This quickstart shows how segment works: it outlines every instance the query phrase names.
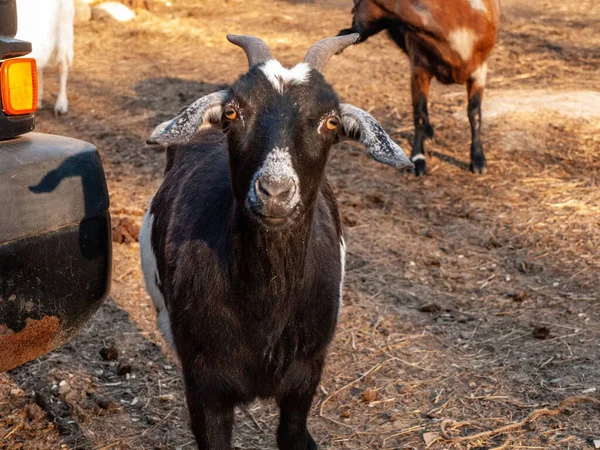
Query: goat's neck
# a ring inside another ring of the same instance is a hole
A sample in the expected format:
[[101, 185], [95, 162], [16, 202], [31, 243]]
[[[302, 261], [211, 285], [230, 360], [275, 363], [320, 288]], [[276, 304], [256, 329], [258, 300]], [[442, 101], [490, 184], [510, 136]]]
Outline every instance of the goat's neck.
[[239, 255], [244, 257], [237, 259], [233, 268], [235, 273], [243, 279], [268, 279], [272, 288], [280, 293], [291, 292], [302, 283], [304, 276], [306, 257], [310, 244], [314, 214], [314, 208], [312, 208], [300, 216], [291, 226], [280, 229], [268, 229], [258, 224], [241, 211], [236, 211], [236, 217], [233, 224], [232, 243], [234, 252]]

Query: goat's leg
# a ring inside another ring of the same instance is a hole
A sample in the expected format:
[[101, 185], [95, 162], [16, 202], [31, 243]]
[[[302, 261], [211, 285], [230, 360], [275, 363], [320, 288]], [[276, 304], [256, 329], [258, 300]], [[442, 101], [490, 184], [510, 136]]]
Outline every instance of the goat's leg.
[[39, 67], [37, 68], [38, 90], [38, 94], [37, 109], [41, 109], [43, 105], [43, 68]]
[[415, 132], [413, 146], [411, 156], [411, 160], [415, 166], [414, 173], [418, 176], [423, 175], [426, 170], [426, 160], [424, 152], [424, 139], [433, 137], [433, 129], [429, 122], [428, 109], [428, 102], [429, 88], [432, 75], [426, 70], [418, 66], [413, 65], [411, 76], [411, 89]]
[[59, 81], [60, 85], [59, 92], [54, 108], [55, 114], [66, 114], [68, 110], [67, 87], [67, 82], [69, 71], [69, 67], [66, 58], [63, 58], [59, 64]]
[[190, 377], [186, 377], [186, 397], [191, 419], [191, 427], [200, 450], [231, 450], [231, 439], [234, 420], [234, 405], [222, 403], [207, 402], [197, 385]]
[[473, 173], [485, 173], [486, 165], [486, 161], [481, 142], [481, 103], [486, 79], [487, 67], [485, 63], [471, 75], [467, 82], [468, 104], [467, 110], [471, 128], [472, 138], [470, 153], [471, 162], [470, 169]]
[[277, 443], [280, 450], [317, 450], [317, 446], [307, 429], [307, 420], [315, 390], [308, 392], [291, 392], [281, 396], [279, 400], [280, 412], [280, 421], [277, 433]]

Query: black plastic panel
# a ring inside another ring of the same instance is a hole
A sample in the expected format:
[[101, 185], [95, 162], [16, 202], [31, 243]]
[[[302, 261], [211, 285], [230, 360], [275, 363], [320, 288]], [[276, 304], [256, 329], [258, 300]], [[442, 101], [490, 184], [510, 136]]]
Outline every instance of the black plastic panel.
[[[35, 339], [21, 344], [21, 351], [13, 353], [13, 361], [0, 361], [0, 371], [23, 363], [20, 355], [29, 355], [28, 360], [64, 343], [73, 336], [97, 309], [109, 291], [111, 271], [111, 233], [110, 214], [106, 212], [100, 216], [44, 234], [25, 238], [0, 245], [0, 326], [5, 332], [0, 334], [0, 342], [5, 350], [18, 340], [20, 332], [34, 321], [41, 321], [45, 318], [52, 318], [58, 326], [49, 330], [50, 336], [39, 336]], [[50, 347], [41, 346], [38, 352], [35, 347], [41, 342], [50, 343]]]
[[96, 148], [89, 143], [70, 138], [36, 133], [31, 133], [12, 140], [0, 142], [0, 243], [39, 234], [101, 215], [109, 209], [109, 199], [102, 165]]
[[0, 0], [0, 36], [13, 37], [17, 34], [17, 25], [16, 2], [15, 0]]

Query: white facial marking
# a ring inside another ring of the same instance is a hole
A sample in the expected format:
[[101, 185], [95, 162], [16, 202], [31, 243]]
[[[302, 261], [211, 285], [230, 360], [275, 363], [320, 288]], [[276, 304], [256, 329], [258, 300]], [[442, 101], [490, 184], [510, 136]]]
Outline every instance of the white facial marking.
[[157, 311], [158, 317], [158, 325], [167, 343], [174, 349], [173, 337], [168, 313], [163, 295], [159, 287], [160, 280], [158, 272], [155, 254], [152, 244], [152, 229], [154, 220], [154, 216], [150, 213], [150, 208], [152, 204], [151, 199], [148, 210], [144, 217], [142, 226], [139, 236], [142, 268], [147, 291], [150, 296]]
[[340, 236], [340, 259], [341, 271], [339, 291], [339, 302], [338, 319], [341, 314], [341, 312], [343, 305], [343, 286], [345, 274], [345, 267], [346, 247], [345, 242], [343, 236]]
[[487, 63], [484, 63], [472, 73], [470, 77], [473, 81], [475, 85], [482, 88], [485, 87], [486, 83], [487, 73]]
[[481, 11], [485, 13], [487, 13], [487, 8], [483, 0], [469, 0], [470, 4], [473, 9]]
[[265, 62], [260, 68], [260, 69], [278, 92], [282, 94], [286, 84], [299, 84], [307, 82], [312, 69], [305, 63], [300, 63], [290, 69], [285, 68], [276, 60], [272, 59]]
[[412, 162], [415, 162], [419, 160], [426, 160], [426, 158], [424, 154], [420, 153], [415, 155], [410, 158]]
[[452, 49], [458, 53], [463, 61], [467, 61], [471, 57], [473, 50], [474, 45], [476, 38], [474, 31], [468, 28], [463, 27], [452, 31], [448, 36], [448, 40]]
[[290, 200], [288, 205], [294, 205], [299, 201], [300, 195], [300, 187], [298, 175], [294, 169], [288, 147], [284, 148], [274, 147], [267, 155], [262, 165], [255, 173], [252, 178], [248, 195], [248, 200], [254, 204], [258, 203], [254, 186], [259, 177], [268, 182], [276, 182], [290, 179], [294, 181], [296, 188], [294, 194]]

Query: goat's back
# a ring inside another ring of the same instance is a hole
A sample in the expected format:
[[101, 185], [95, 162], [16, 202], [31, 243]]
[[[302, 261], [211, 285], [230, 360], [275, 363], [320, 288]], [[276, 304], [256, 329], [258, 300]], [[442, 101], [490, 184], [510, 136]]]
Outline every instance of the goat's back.
[[71, 65], [73, 57], [73, 40], [74, 0], [17, 0], [18, 30], [16, 38], [32, 42], [32, 53], [27, 56], [36, 59], [38, 66], [42, 68], [54, 63], [65, 60]]

